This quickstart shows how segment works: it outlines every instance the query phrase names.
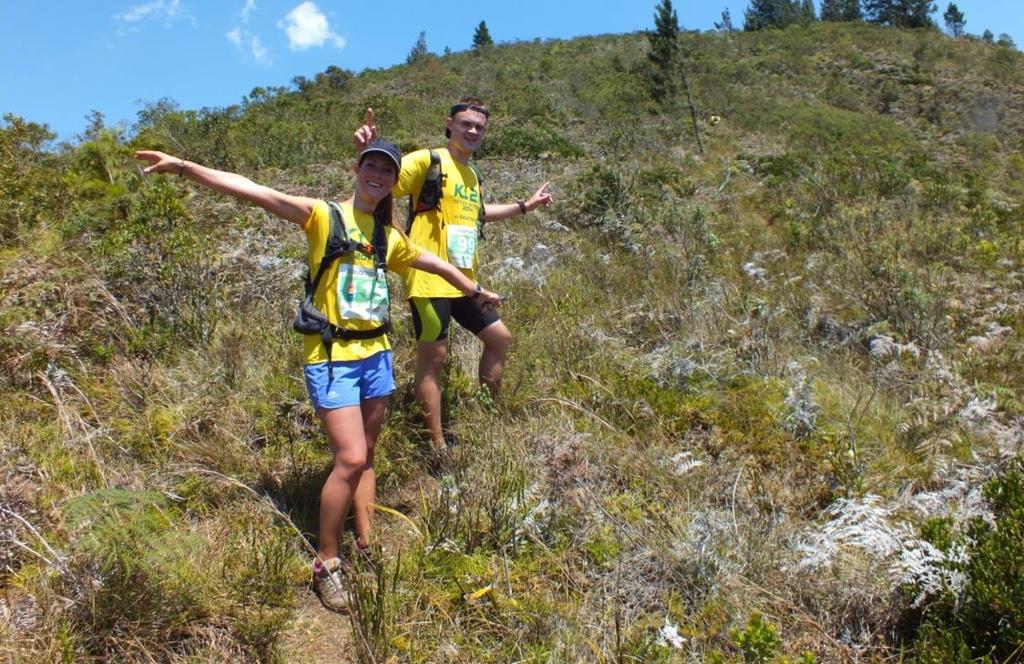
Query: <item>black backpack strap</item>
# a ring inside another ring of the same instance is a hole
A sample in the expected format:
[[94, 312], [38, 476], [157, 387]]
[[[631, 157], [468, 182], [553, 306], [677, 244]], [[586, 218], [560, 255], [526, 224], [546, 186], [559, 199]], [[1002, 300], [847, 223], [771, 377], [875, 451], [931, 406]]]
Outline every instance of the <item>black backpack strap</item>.
[[436, 150], [429, 150], [430, 162], [419, 194], [415, 202], [410, 195], [409, 204], [409, 211], [406, 229], [406, 234], [410, 233], [415, 217], [421, 213], [440, 208], [440, 202], [443, 195], [443, 176], [440, 155]]
[[[367, 330], [352, 330], [330, 325], [330, 333], [336, 338], [347, 340], [356, 340], [376, 338], [390, 332], [392, 328], [389, 312], [380, 326]], [[379, 223], [375, 218], [373, 233], [373, 256], [376, 269], [379, 275], [387, 272], [387, 237], [384, 224]], [[385, 276], [385, 287], [389, 289]], [[388, 301], [390, 309], [390, 292]]]
[[335, 336], [332, 330], [335, 326], [330, 323], [329, 319], [311, 303], [324, 272], [341, 256], [354, 250], [354, 243], [349, 238], [340, 205], [335, 202], [328, 202], [330, 221], [329, 231], [325, 243], [325, 247], [316, 276], [312, 282], [308, 298], [311, 309], [320, 315], [314, 319], [321, 321], [321, 340], [326, 352], [329, 372], [329, 381], [333, 379], [333, 369], [330, 364], [332, 356], [332, 347]]
[[328, 206], [330, 218], [330, 225], [328, 234], [325, 245], [325, 256], [341, 242], [348, 241], [349, 237], [347, 232], [345, 223], [340, 204], [336, 202], [328, 202]]
[[367, 330], [354, 330], [343, 328], [333, 325], [329, 325], [329, 330], [334, 339], [353, 340], [359, 340], [370, 339], [385, 335], [392, 330], [390, 318], [387, 318], [380, 326]]
[[330, 215], [330, 228], [325, 243], [324, 255], [322, 257], [315, 276], [311, 281], [307, 278], [307, 296], [311, 301], [323, 275], [335, 260], [347, 254], [357, 250], [367, 254], [367, 247], [351, 240], [348, 235], [340, 206], [335, 202], [328, 203]]
[[390, 293], [390, 288], [386, 278], [387, 266], [387, 261], [388, 241], [385, 224], [380, 223], [375, 217], [372, 241], [375, 266], [379, 276], [384, 279], [384, 283], [388, 293], [388, 311], [385, 315], [383, 323], [378, 329], [380, 330], [379, 334], [385, 334], [391, 330], [390, 307], [391, 300]]
[[378, 270], [387, 271], [387, 255], [388, 245], [385, 225], [379, 222], [375, 218], [372, 242], [375, 265]]
[[474, 160], [470, 159], [468, 161], [468, 165], [477, 177], [478, 181], [478, 186], [482, 187], [484, 180], [482, 174]]

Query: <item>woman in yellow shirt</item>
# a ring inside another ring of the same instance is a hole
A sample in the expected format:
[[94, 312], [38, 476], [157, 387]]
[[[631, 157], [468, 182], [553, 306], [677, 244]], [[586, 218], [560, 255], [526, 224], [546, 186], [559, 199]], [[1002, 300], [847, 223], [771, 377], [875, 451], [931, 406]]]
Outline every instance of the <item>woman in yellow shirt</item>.
[[[376, 481], [373, 465], [374, 445], [382, 424], [389, 396], [395, 391], [390, 348], [386, 335], [366, 331], [379, 329], [388, 307], [386, 280], [376, 268], [371, 244], [376, 224], [383, 225], [387, 242], [386, 267], [392, 271], [414, 268], [438, 274], [467, 296], [490, 308], [500, 305], [500, 297], [482, 288], [450, 264], [410, 243], [394, 222], [392, 190], [401, 167], [401, 152], [391, 143], [378, 139], [369, 144], [360, 154], [356, 167], [355, 195], [339, 205], [307, 197], [286, 194], [258, 184], [241, 175], [213, 169], [157, 151], [137, 151], [135, 157], [150, 164], [142, 172], [176, 174], [213, 189], [257, 205], [301, 227], [307, 235], [310, 275], [317, 274], [331, 227], [331, 205], [340, 211], [347, 237], [368, 250], [351, 252], [332, 262], [318, 282], [312, 302], [342, 337], [327, 345], [319, 335], [305, 335], [304, 372], [308, 391], [331, 447], [334, 465], [322, 489], [317, 544], [318, 554], [314, 564], [314, 586], [324, 605], [333, 610], [347, 610], [349, 600], [339, 553], [339, 542], [346, 516], [354, 509], [357, 548], [368, 548]], [[367, 338], [345, 339], [344, 334], [362, 331]]]

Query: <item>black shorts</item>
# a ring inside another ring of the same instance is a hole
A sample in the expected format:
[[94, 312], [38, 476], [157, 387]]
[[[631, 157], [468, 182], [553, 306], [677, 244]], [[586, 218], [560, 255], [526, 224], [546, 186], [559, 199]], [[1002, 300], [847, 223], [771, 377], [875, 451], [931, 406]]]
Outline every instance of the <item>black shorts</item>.
[[474, 299], [467, 297], [445, 298], [435, 298], [413, 297], [409, 301], [417, 341], [432, 342], [447, 339], [449, 330], [450, 321], [453, 317], [459, 325], [476, 335], [501, 318], [494, 309], [485, 309]]

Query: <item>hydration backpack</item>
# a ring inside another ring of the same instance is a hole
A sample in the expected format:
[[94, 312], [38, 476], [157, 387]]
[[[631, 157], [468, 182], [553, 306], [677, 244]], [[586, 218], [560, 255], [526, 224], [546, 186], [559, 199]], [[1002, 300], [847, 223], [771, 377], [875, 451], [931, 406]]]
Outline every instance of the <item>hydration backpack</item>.
[[330, 227], [325, 246], [324, 253], [314, 278], [308, 270], [304, 281], [305, 295], [293, 323], [293, 329], [300, 334], [320, 336], [330, 362], [332, 345], [335, 339], [350, 340], [376, 338], [389, 332], [391, 328], [390, 314], [386, 315], [382, 325], [366, 330], [351, 330], [334, 325], [313, 303], [315, 293], [323, 275], [335, 261], [355, 251], [374, 259], [375, 267], [378, 274], [386, 270], [387, 241], [384, 226], [375, 219], [371, 245], [356, 243], [349, 238], [340, 206], [333, 202], [328, 204], [330, 212]]
[[[410, 195], [409, 202], [408, 215], [406, 234], [410, 233], [416, 216], [425, 212], [440, 209], [440, 202], [443, 195], [443, 185], [445, 176], [442, 171], [440, 156], [436, 150], [429, 150], [430, 162], [420, 193], [415, 202]], [[477, 222], [477, 227], [479, 238], [484, 239], [483, 225], [484, 221], [484, 206], [482, 196], [483, 177], [475, 163], [471, 159], [467, 164], [473, 171], [477, 178], [481, 196]], [[444, 221], [442, 217], [442, 226]]]

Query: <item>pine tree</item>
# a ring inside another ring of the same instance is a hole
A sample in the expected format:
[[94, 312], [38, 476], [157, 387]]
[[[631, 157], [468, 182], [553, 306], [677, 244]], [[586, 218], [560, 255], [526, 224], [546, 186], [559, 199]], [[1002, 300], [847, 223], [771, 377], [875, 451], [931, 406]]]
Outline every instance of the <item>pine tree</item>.
[[690, 113], [692, 130], [699, 152], [704, 154], [697, 121], [697, 111], [692, 97], [687, 75], [683, 61], [683, 53], [679, 39], [679, 30], [678, 17], [670, 0], [662, 0], [656, 7], [655, 21], [656, 31], [646, 33], [652, 47], [648, 54], [650, 90], [652, 98], [660, 104], [667, 104], [674, 99], [677, 89], [677, 76], [682, 83]]
[[821, 7], [820, 17], [822, 21], [830, 21], [834, 22], [847, 21], [857, 21], [862, 19], [861, 9], [859, 0], [823, 0]]
[[722, 22], [714, 22], [714, 26], [716, 30], [726, 32], [734, 32], [735, 28], [732, 22], [731, 15], [727, 6], [721, 14]]
[[803, 0], [800, 10], [799, 22], [803, 25], [809, 25], [813, 23], [817, 20], [815, 13], [815, 9], [812, 0]]
[[416, 42], [410, 51], [407, 57], [406, 63], [411, 64], [425, 59], [428, 57], [429, 53], [426, 41], [425, 31], [421, 31]]
[[1005, 33], [1001, 33], [998, 38], [996, 42], [999, 46], [1015, 49], [1016, 47], [1015, 42], [1009, 34]]
[[869, 21], [894, 27], [913, 28], [931, 28], [936, 26], [930, 16], [936, 9], [933, 0], [864, 0], [864, 12]]
[[986, 29], [982, 35], [982, 40], [989, 43], [994, 43], [994, 35], [990, 29]]
[[896, 6], [900, 0], [864, 0], [863, 6], [866, 19], [872, 22], [885, 24], [890, 22], [891, 18], [896, 14]]
[[493, 45], [493, 41], [485, 22], [482, 20], [477, 27], [474, 33], [472, 47], [478, 50]]
[[748, 31], [772, 28], [784, 28], [800, 21], [801, 9], [800, 0], [751, 0], [750, 7], [745, 11], [744, 30]]
[[948, 32], [957, 38], [963, 36], [966, 22], [963, 14], [954, 3], [950, 3], [943, 15], [944, 22]]
[[662, 103], [672, 98], [676, 91], [676, 78], [680, 47], [678, 37], [679, 32], [678, 17], [670, 0], [663, 0], [656, 6], [655, 23], [655, 31], [646, 33], [650, 43], [650, 50], [648, 54], [650, 90], [651, 96], [657, 103]]
[[906, 27], [913, 28], [938, 28], [930, 16], [936, 9], [934, 2], [931, 0], [903, 0], [903, 4], [906, 9]]

